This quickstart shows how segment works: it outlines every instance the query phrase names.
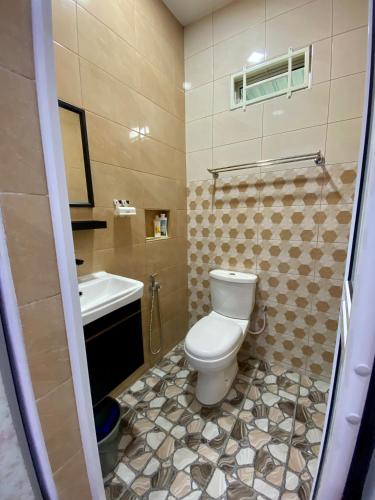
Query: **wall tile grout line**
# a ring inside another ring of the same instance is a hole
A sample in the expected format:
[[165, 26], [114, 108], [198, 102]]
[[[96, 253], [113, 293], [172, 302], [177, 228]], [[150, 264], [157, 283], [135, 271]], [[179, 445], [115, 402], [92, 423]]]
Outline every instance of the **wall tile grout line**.
[[[227, 73], [223, 75], [213, 79], [212, 82], [206, 82], [195, 86], [191, 88], [188, 92], [192, 93], [196, 90], [198, 90], [205, 86], [209, 85], [210, 83], [214, 84], [220, 80], [226, 79], [230, 77], [234, 73], [240, 71], [239, 69], [230, 73]], [[327, 83], [331, 80], [332, 81], [336, 81], [348, 77], [365, 73], [365, 70], [357, 71], [352, 72], [342, 75], [334, 77], [331, 76], [329, 79], [324, 79], [312, 84], [317, 85]], [[325, 37], [325, 38], [312, 42], [313, 44], [325, 41], [329, 41], [332, 43], [334, 37]], [[354, 31], [365, 28], [367, 26], [363, 26], [343, 33], [342, 34], [350, 33], [348, 32]], [[225, 111], [229, 111], [229, 107], [228, 109]], [[338, 34], [334, 36], [339, 36]], [[225, 112], [223, 111], [218, 113]], [[317, 0], [312, 0], [315, 1]]]
[[20, 72], [15, 70], [0, 63], [0, 70], [10, 73], [17, 76], [21, 78], [24, 78], [29, 81], [35, 83], [35, 75], [32, 76], [32, 77]]
[[[358, 117], [349, 118], [336, 121], [326, 122], [321, 122], [320, 124], [314, 125], [310, 127], [305, 127], [294, 129], [287, 130], [280, 132], [276, 132], [272, 134], [262, 136], [262, 135], [257, 136], [252, 138], [234, 142], [230, 142], [222, 144], [215, 146], [202, 148], [191, 150], [187, 150], [186, 153], [187, 155], [209, 150], [211, 149], [215, 150], [226, 147], [239, 144], [255, 141], [266, 138], [269, 138], [282, 135], [291, 134], [297, 132], [324, 127], [334, 124], [357, 121], [357, 120], [361, 119], [361, 116], [356, 116]], [[355, 163], [357, 160], [348, 160], [343, 163]], [[332, 164], [336, 164], [339, 162], [331, 162], [327, 161], [326, 166]], [[194, 121], [199, 121], [200, 119], [189, 122], [189, 124], [194, 123]], [[312, 167], [304, 167], [298, 168], [310, 168]], [[204, 118], [208, 118], [208, 116]]]
[[[341, 36], [342, 35], [353, 32], [357, 30], [360, 30], [367, 27], [367, 25], [361, 25], [354, 28], [326, 37], [315, 39], [309, 43], [314, 44]], [[247, 32], [252, 30], [251, 29], [247, 29], [227, 39], [222, 42], [219, 42], [211, 46], [201, 50], [198, 54], [205, 51], [209, 48], [213, 48], [217, 45], [219, 45], [224, 42], [228, 40], [236, 37]], [[231, 75], [231, 73], [226, 73], [214, 78], [213, 82], [223, 78], [227, 77]], [[267, 24], [268, 20], [259, 23], [252, 28], [262, 25], [260, 24]], [[280, 53], [275, 56], [271, 56], [273, 58], [278, 56], [282, 54]], [[187, 58], [188, 59], [193, 58], [196, 54]], [[312, 3], [319, 0], [312, 0], [310, 3]], [[337, 79], [341, 77], [337, 77], [333, 79]], [[325, 83], [323, 81], [317, 83]], [[295, 10], [297, 9], [292, 9]], [[276, 18], [271, 18], [274, 19]]]
[[[283, 12], [275, 16], [270, 17], [266, 17], [261, 21], [224, 39], [215, 43], [212, 39], [212, 44], [205, 47], [205, 48], [198, 51], [184, 58], [185, 62], [200, 53], [208, 49], [232, 39], [254, 29], [262, 24], [266, 24], [270, 21], [290, 13], [291, 12], [302, 8], [309, 4], [316, 2], [318, 0], [307, 0], [306, 3], [297, 6], [293, 8]], [[347, 33], [368, 26], [364, 24], [353, 28], [333, 34], [333, 29], [330, 37], [327, 37], [315, 40], [311, 43], [315, 43], [320, 41]]]
[[[164, 111], [168, 113], [178, 120], [182, 122], [184, 121], [180, 116], [174, 113], [169, 109], [163, 106], [162, 105], [141, 92], [136, 86], [132, 86], [126, 83], [122, 80], [117, 77], [112, 73], [110, 73], [106, 70], [92, 61], [86, 58], [79, 54], [77, 54], [79, 61], [79, 66], [81, 66], [81, 60], [86, 62], [95, 67], [122, 85], [123, 85], [132, 91], [140, 95]], [[177, 90], [182, 91], [182, 89], [177, 88]], [[65, 49], [68, 50], [70, 49]]]
[[[82, 4], [82, 2], [75, 2], [76, 4], [76, 9], [80, 8], [85, 11], [88, 15], [96, 19], [96, 21], [103, 25], [118, 38], [122, 40], [124, 43], [132, 48], [139, 54], [143, 57], [145, 57], [145, 55], [139, 52], [136, 46], [136, 42], [134, 39], [134, 43], [132, 43], [128, 40], [115, 31], [101, 19], [95, 15], [87, 9]], [[158, 69], [151, 61], [147, 59], [150, 64]], [[145, 17], [142, 14], [138, 14], [143, 18]], [[161, 36], [168, 42], [164, 37], [164, 35]], [[134, 12], [135, 16], [133, 17], [136, 17], [136, 13]], [[78, 20], [78, 15], [77, 18]], [[78, 34], [78, 29], [77, 32]]]

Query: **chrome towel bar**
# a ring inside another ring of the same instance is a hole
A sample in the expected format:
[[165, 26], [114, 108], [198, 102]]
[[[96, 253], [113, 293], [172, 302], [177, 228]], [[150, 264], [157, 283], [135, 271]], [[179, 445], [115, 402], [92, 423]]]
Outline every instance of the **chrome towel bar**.
[[280, 164], [297, 162], [309, 160], [314, 160], [316, 166], [325, 166], [325, 159], [320, 150], [319, 152], [292, 156], [275, 159], [261, 160], [254, 162], [245, 163], [232, 165], [218, 168], [208, 169], [208, 171], [212, 174], [214, 179], [217, 179], [220, 173], [224, 172], [228, 172], [248, 169], [252, 168], [261, 167], [266, 167], [274, 165], [280, 165]]

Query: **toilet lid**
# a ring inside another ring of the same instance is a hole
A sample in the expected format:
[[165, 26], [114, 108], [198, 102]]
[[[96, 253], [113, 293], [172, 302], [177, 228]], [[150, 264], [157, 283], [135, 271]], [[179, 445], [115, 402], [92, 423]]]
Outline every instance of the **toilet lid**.
[[206, 316], [200, 320], [191, 328], [186, 337], [185, 342], [185, 349], [194, 356], [201, 359], [215, 359], [223, 357], [234, 349], [242, 337], [242, 330], [240, 326], [233, 321], [222, 318], [218, 318], [211, 316]]

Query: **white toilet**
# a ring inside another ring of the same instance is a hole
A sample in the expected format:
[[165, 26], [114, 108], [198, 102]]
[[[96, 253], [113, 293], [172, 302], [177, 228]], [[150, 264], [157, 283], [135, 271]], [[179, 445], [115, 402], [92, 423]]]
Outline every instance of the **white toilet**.
[[205, 405], [212, 405], [217, 403], [225, 397], [237, 373], [238, 368], [236, 355], [244, 340], [250, 316], [254, 306], [257, 276], [253, 274], [216, 269], [209, 272], [211, 297], [213, 311], [207, 316], [198, 321], [189, 331], [185, 340], [185, 352], [187, 360], [198, 372], [196, 395], [198, 401]]

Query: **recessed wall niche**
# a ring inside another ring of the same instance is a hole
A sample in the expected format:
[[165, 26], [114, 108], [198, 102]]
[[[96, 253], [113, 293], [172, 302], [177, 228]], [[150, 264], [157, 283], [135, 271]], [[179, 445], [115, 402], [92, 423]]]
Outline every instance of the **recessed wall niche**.
[[[172, 231], [171, 218], [171, 211], [168, 209], [145, 209], [145, 230], [146, 232], [145, 236], [147, 240], [160, 239], [169, 239], [172, 235], [171, 229]], [[155, 237], [154, 234], [154, 220], [156, 215], [160, 216], [161, 214], [165, 214], [167, 218], [167, 236]]]

